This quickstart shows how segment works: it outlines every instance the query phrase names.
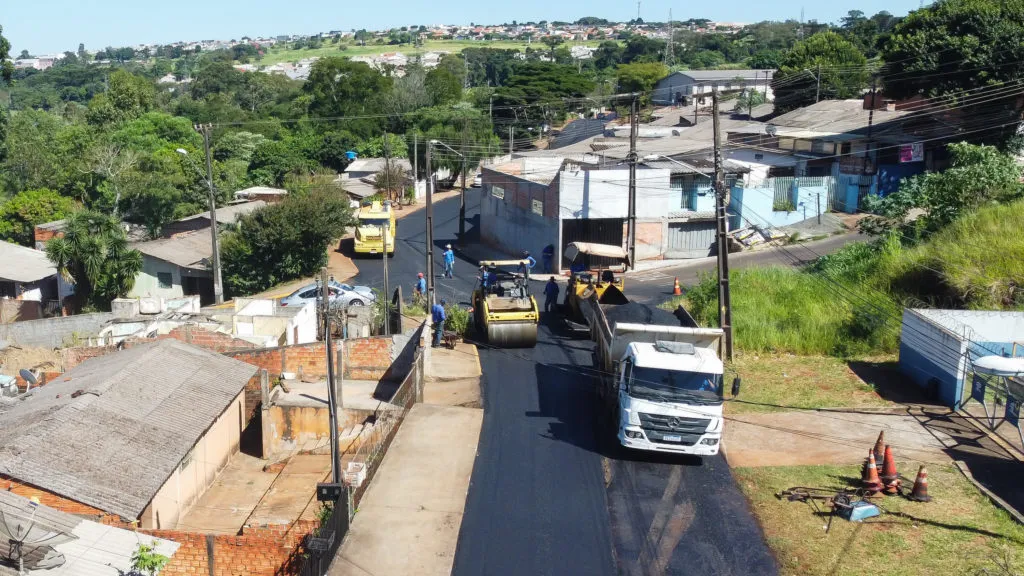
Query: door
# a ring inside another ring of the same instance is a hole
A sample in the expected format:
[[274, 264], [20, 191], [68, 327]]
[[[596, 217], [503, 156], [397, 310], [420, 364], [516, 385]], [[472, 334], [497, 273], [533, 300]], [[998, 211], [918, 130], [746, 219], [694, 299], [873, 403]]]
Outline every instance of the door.
[[[625, 220], [621, 218], [608, 218], [604, 219], [578, 219], [562, 221], [562, 240], [561, 253], [565, 255], [565, 250], [569, 243], [576, 242], [589, 242], [617, 246], [625, 246]], [[584, 263], [591, 269], [602, 267], [613, 267], [619, 264], [616, 259], [611, 258], [587, 256], [588, 260]], [[562, 268], [569, 268], [572, 263], [563, 256]]]
[[668, 243], [665, 258], [698, 258], [710, 256], [716, 239], [716, 224], [714, 220], [699, 220], [701, 221], [670, 222], [668, 226]]

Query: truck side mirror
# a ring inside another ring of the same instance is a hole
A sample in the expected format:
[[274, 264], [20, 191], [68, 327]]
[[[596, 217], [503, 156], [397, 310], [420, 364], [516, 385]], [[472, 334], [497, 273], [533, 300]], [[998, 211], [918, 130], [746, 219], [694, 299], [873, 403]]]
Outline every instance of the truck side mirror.
[[741, 377], [735, 377], [733, 381], [731, 390], [732, 396], [738, 396], [740, 391], [741, 383]]

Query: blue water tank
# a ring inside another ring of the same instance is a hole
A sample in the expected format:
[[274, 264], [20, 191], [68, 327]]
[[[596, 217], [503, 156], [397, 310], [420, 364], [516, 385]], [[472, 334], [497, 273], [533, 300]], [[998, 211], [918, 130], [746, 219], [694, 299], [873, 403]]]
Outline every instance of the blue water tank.
[[357, 153], [353, 151], [348, 151], [345, 153], [347, 160], [351, 161], [355, 160], [357, 157]]

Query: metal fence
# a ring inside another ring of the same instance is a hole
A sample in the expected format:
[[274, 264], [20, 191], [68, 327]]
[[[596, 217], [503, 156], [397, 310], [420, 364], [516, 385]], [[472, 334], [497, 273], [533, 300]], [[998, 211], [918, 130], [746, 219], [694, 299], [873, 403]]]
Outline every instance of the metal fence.
[[836, 178], [829, 176], [819, 177], [775, 177], [766, 179], [766, 186], [774, 189], [773, 211], [794, 211], [796, 207], [796, 195], [795, 190], [806, 187], [823, 187], [827, 189], [827, 210], [834, 211], [842, 211], [845, 205], [843, 195], [840, 191], [841, 187]]
[[[335, 503], [329, 515], [321, 521], [320, 527], [306, 537], [299, 576], [324, 576], [337, 553], [363, 496], [405, 417], [416, 402], [422, 401], [424, 370], [424, 357], [422, 349], [417, 349], [410, 371], [387, 403], [380, 407], [372, 417], [372, 425], [370, 433], [360, 441], [355, 449], [342, 455], [344, 459], [364, 463], [367, 471], [365, 477], [358, 487], [343, 486], [341, 499]], [[422, 326], [408, 345], [416, 345], [422, 330]]]

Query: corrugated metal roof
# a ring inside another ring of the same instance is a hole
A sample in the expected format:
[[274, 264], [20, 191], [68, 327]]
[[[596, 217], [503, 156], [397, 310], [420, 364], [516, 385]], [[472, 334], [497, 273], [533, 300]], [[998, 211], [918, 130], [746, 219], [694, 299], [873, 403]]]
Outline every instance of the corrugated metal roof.
[[[63, 565], [48, 569], [32, 569], [33, 559], [44, 557], [44, 549], [29, 550], [26, 543], [25, 553], [30, 557], [25, 570], [31, 576], [118, 576], [132, 567], [132, 556], [140, 542], [155, 546], [155, 552], [171, 558], [180, 547], [179, 543], [97, 523], [41, 505], [33, 505], [28, 499], [9, 492], [0, 492], [0, 511], [13, 513], [24, 518], [31, 518], [46, 527], [75, 537], [71, 541], [56, 545], [54, 549], [65, 558]], [[0, 565], [0, 576], [17, 575], [17, 569]]]
[[60, 495], [130, 519], [138, 518], [163, 484], [194, 445], [256, 373], [256, 367], [170, 338], [89, 360], [20, 400], [0, 403], [0, 473]]
[[[257, 209], [267, 205], [266, 201], [258, 200], [245, 202], [226, 205], [217, 208], [217, 220], [218, 224], [227, 225], [233, 224], [242, 216], [250, 213]], [[180, 219], [178, 222], [188, 221], [201, 218], [210, 219], [210, 213], [207, 211], [202, 213]]]
[[851, 100], [826, 100], [788, 112], [770, 120], [770, 123], [780, 127], [797, 128], [827, 134], [844, 134], [849, 132], [866, 131], [870, 119], [878, 130], [886, 123], [909, 115], [914, 112], [902, 110], [874, 110], [873, 117], [871, 111], [864, 108], [864, 103], [862, 99]]
[[730, 80], [740, 78], [747, 80], [765, 80], [766, 74], [769, 79], [773, 76], [774, 70], [754, 70], [748, 69], [746, 70], [693, 70], [679, 71], [671, 74], [685, 76], [691, 78], [697, 81]]
[[35, 282], [53, 276], [57, 273], [57, 269], [49, 260], [44, 252], [0, 240], [0, 279], [22, 283]]
[[130, 244], [130, 247], [138, 250], [146, 255], [172, 263], [182, 267], [200, 270], [207, 270], [212, 256], [212, 244], [209, 229], [205, 229], [180, 234], [170, 238], [165, 238]]
[[[345, 172], [379, 172], [385, 169], [386, 162], [386, 158], [364, 158], [357, 159], [352, 162], [346, 167]], [[399, 166], [406, 171], [411, 171], [412, 167], [410, 161], [405, 158], [391, 158], [389, 163], [393, 166]]]

